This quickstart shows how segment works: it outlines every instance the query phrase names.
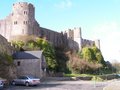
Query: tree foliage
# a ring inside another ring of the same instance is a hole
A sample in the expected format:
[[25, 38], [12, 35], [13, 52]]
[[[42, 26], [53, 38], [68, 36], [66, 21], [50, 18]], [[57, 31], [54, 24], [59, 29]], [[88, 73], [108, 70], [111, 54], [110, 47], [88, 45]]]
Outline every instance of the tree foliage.
[[20, 51], [22, 47], [22, 50], [42, 50], [44, 55], [45, 55], [46, 60], [47, 64], [47, 68], [51, 71], [55, 71], [56, 69], [57, 63], [56, 62], [55, 51], [53, 46], [46, 40], [41, 38], [38, 38], [34, 40], [28, 40], [27, 42], [17, 41], [13, 41], [12, 44], [17, 48], [18, 48]]
[[103, 57], [101, 52], [97, 47], [93, 46], [94, 47], [85, 47], [80, 51], [82, 52], [79, 52], [76, 56], [76, 53], [71, 55], [70, 58], [69, 63], [68, 61], [68, 65], [70, 69], [72, 72], [83, 73], [96, 73], [100, 71], [100, 69], [105, 67], [106, 65]]
[[52, 70], [55, 71], [56, 69], [57, 64], [56, 61], [55, 52], [54, 48], [50, 43], [43, 39], [42, 41], [39, 37], [37, 40], [37, 46], [41, 48], [38, 49], [42, 49], [46, 59], [48, 67], [48, 69], [52, 71]]
[[[67, 67], [71, 70], [69, 71], [80, 73], [97, 73], [95, 72], [100, 70], [99, 69], [106, 66], [106, 64], [102, 55], [101, 51], [96, 47], [95, 46], [91, 47], [84, 47], [78, 54], [76, 53], [70, 55], [69, 53], [69, 55], [65, 55], [65, 53], [61, 50], [54, 49], [53, 45], [46, 40], [41, 38], [37, 38], [35, 39], [26, 41], [28, 42], [16, 41], [18, 42], [14, 41], [13, 44], [13, 45], [21, 50], [22, 47], [22, 50], [42, 50], [45, 56], [47, 64], [47, 69], [51, 71], [58, 71], [62, 72], [66, 70], [68, 70]], [[66, 63], [69, 58], [69, 60], [67, 64]]]
[[101, 52], [96, 46], [92, 46], [94, 47], [84, 47], [82, 50], [83, 59], [87, 60], [91, 62], [95, 62], [99, 63], [103, 65], [105, 65], [105, 62]]
[[87, 48], [83, 48], [82, 51], [83, 59], [90, 61], [94, 60], [95, 58], [95, 56], [91, 48], [85, 47]]
[[57, 72], [62, 72], [69, 73], [69, 71], [67, 65], [68, 64], [66, 64], [69, 59], [68, 56], [67, 56], [65, 51], [64, 48], [60, 47], [55, 47], [55, 51], [57, 62], [58, 66], [57, 64]]
[[72, 55], [70, 60], [68, 62], [69, 69], [73, 72], [71, 73], [96, 73], [96, 69], [97, 71], [102, 65], [98, 63], [94, 62], [92, 62], [79, 58], [79, 56], [73, 55]]
[[5, 52], [0, 52], [0, 64], [8, 65], [13, 64], [13, 61], [12, 56], [9, 55]]
[[12, 44], [16, 49], [16, 50], [20, 50], [22, 47], [23, 49], [23, 47], [25, 43], [22, 41], [13, 41], [11, 42]]

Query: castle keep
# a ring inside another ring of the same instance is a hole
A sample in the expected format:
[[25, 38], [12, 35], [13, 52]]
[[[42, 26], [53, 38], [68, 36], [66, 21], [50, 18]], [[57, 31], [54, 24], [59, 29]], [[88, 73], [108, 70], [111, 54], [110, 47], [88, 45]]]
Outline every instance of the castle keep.
[[81, 28], [77, 28], [69, 29], [63, 32], [58, 32], [48, 29], [41, 27], [40, 25], [35, 18], [35, 8], [31, 3], [23, 2], [20, 2], [13, 4], [12, 9], [12, 13], [4, 19], [2, 20], [0, 20], [0, 34], [6, 38], [9, 41], [15, 40], [18, 37], [33, 35], [39, 37], [43, 38], [44, 37], [55, 46], [65, 46], [71, 48], [69, 49], [80, 50], [84, 46], [93, 46], [95, 44], [99, 49], [100, 47], [100, 42], [99, 40], [93, 41], [85, 39], [82, 38], [82, 35]]

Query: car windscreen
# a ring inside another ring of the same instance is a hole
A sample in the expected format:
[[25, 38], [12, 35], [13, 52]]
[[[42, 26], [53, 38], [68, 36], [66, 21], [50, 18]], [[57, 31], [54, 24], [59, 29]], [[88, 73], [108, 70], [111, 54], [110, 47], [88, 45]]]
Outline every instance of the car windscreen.
[[29, 79], [25, 76], [21, 76], [17, 79]]
[[31, 76], [27, 76], [31, 79], [35, 79], [37, 77]]

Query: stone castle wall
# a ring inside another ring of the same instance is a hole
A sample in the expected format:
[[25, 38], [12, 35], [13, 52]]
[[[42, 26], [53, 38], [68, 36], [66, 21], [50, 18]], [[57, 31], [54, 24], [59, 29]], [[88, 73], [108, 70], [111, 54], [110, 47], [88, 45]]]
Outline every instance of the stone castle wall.
[[64, 38], [62, 33], [59, 33], [52, 30], [41, 27], [40, 28], [41, 33], [40, 31], [41, 38], [42, 37], [46, 37], [47, 40], [51, 42], [52, 42], [52, 44], [56, 46], [60, 46], [63, 45], [63, 40], [65, 40], [65, 38]]
[[8, 41], [11, 41], [15, 39], [15, 37], [27, 35], [34, 35], [39, 37], [44, 38], [44, 37], [55, 46], [62, 46], [67, 47], [71, 49], [78, 50], [82, 50], [80, 49], [84, 46], [93, 46], [94, 44], [98, 44], [95, 46], [100, 47], [100, 41], [95, 40], [97, 41], [96, 42], [94, 41], [83, 39], [82, 36], [81, 28], [77, 28], [71, 29], [66, 30], [63, 34], [63, 32], [57, 32], [46, 28], [40, 27], [40, 25], [35, 18], [35, 8], [32, 4], [25, 2], [19, 2], [14, 4], [13, 3], [12, 12], [8, 17], [7, 16], [4, 20], [0, 20], [0, 34], [5, 37]]
[[5, 18], [7, 19], [1, 20], [0, 21], [0, 34], [6, 38], [8, 41], [11, 35], [12, 26], [11, 23], [12, 25], [11, 20], [11, 13], [10, 15]]
[[35, 18], [33, 17], [35, 17], [34, 6], [31, 4], [20, 2], [19, 3], [13, 4], [12, 15], [12, 36], [21, 35], [32, 35], [33, 33], [34, 26], [35, 22]]

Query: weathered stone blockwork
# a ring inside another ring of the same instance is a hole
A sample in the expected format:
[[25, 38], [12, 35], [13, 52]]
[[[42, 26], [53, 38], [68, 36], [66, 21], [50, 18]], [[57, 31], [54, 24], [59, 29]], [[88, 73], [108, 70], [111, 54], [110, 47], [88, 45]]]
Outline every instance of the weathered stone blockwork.
[[94, 41], [83, 39], [82, 36], [81, 28], [79, 28], [69, 29], [64, 32], [61, 32], [61, 33], [48, 29], [39, 26], [41, 25], [35, 20], [35, 8], [32, 4], [25, 2], [19, 2], [14, 4], [13, 3], [12, 9], [12, 13], [4, 19], [2, 20], [0, 20], [0, 34], [5, 37], [8, 41], [14, 40], [16, 37], [21, 36], [30, 35], [34, 35], [42, 38], [44, 37], [55, 46], [63, 46], [67, 47], [71, 49], [78, 50], [82, 50], [80, 49], [84, 46], [93, 46], [95, 43], [97, 47], [100, 48], [100, 42], [98, 39], [96, 42]]

